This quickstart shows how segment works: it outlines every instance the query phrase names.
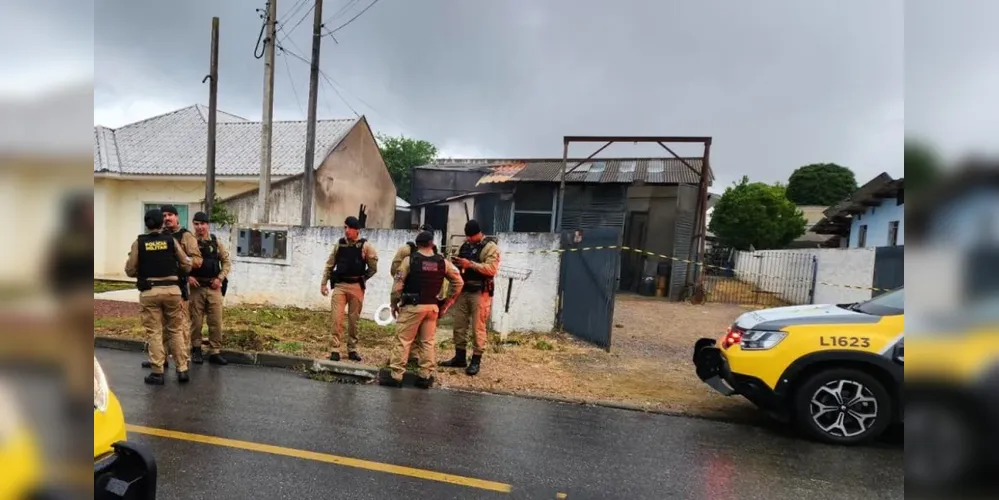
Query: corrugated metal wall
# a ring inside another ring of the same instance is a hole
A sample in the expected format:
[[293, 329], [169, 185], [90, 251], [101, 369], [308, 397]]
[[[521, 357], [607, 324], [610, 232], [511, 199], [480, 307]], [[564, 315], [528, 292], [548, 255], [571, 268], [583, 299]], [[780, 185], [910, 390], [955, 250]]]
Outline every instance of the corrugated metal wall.
[[[690, 210], [691, 198], [693, 198], [693, 206], [696, 206], [697, 186], [680, 185], [678, 190], [677, 205], [677, 213], [674, 231], [674, 243], [671, 256], [676, 259], [691, 260], [690, 245], [695, 233], [696, 215], [696, 210]], [[687, 263], [677, 260], [673, 260], [670, 278], [669, 296], [671, 300], [681, 300], [684, 294], [687, 275]]]
[[567, 231], [603, 227], [613, 227], [623, 229], [627, 212], [627, 185], [567, 185], [564, 197], [565, 208], [562, 218], [562, 229]]

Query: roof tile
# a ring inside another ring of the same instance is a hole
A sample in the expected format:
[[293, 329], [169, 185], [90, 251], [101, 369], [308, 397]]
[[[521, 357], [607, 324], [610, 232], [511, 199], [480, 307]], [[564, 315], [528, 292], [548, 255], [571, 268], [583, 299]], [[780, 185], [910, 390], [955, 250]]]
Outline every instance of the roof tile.
[[[204, 175], [206, 171], [207, 141], [207, 111], [203, 106], [195, 105], [118, 128], [95, 127], [94, 154], [94, 171], [125, 174], [174, 176], [181, 175]], [[216, 174], [222, 176], [250, 176], [259, 174], [261, 122], [254, 122], [220, 111], [217, 115], [216, 158]], [[303, 172], [305, 161], [305, 144], [307, 123], [303, 121], [275, 121], [272, 127], [272, 174], [280, 176], [297, 174]], [[316, 165], [318, 166], [334, 147], [339, 144], [360, 118], [332, 120], [319, 120], [316, 127]]]

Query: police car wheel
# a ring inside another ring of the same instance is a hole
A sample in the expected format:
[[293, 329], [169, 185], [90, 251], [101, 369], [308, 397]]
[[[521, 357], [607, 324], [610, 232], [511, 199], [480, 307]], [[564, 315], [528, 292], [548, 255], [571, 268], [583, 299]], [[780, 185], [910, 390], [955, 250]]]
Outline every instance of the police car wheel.
[[980, 426], [964, 402], [942, 397], [921, 397], [916, 395], [905, 402], [905, 416], [908, 426], [906, 434], [910, 445], [906, 451], [905, 472], [907, 487], [913, 487], [921, 491], [951, 490], [973, 479], [980, 472], [984, 471], [982, 457], [985, 451], [981, 438]]
[[852, 445], [867, 443], [881, 435], [891, 422], [893, 413], [891, 397], [882, 384], [874, 377], [860, 370], [844, 368], [823, 370], [810, 376], [798, 389], [795, 396], [795, 415], [799, 426], [808, 435], [814, 439], [831, 444]]

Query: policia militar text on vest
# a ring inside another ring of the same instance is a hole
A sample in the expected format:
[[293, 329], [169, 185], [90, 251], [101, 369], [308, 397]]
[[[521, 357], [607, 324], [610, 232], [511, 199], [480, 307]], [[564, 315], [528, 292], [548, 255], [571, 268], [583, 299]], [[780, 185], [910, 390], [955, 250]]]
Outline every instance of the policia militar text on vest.
[[444, 303], [438, 298], [446, 276], [446, 260], [444, 256], [436, 252], [431, 256], [426, 256], [415, 251], [410, 255], [409, 269], [401, 296], [401, 306], [436, 304], [441, 307]]
[[[138, 235], [138, 249], [139, 261], [136, 285], [139, 291], [146, 291], [155, 286], [170, 286], [177, 285], [181, 287], [182, 294], [187, 300], [187, 294], [186, 283], [186, 279], [178, 266], [174, 246], [179, 243], [172, 235], [157, 232]], [[180, 278], [176, 280], [168, 280], [158, 279], [172, 276]]]

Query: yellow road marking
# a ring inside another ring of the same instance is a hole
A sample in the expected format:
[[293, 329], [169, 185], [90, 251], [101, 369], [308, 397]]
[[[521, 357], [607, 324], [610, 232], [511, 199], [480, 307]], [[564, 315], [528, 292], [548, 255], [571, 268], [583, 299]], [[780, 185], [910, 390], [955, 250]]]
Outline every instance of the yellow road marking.
[[444, 473], [334, 455], [237, 440], [134, 425], [127, 425], [127, 430], [133, 433], [246, 450], [315, 461], [399, 475], [504, 493], [509, 493], [513, 487], [508, 484]]

